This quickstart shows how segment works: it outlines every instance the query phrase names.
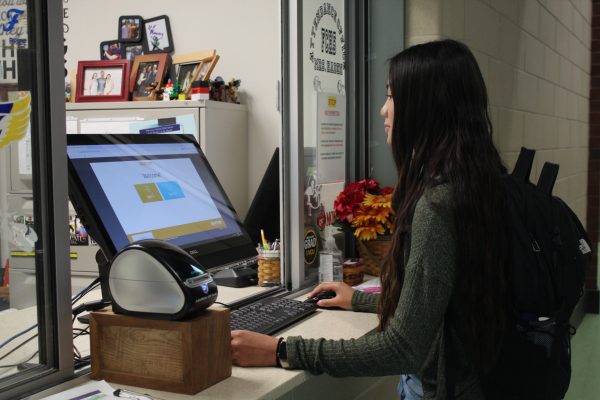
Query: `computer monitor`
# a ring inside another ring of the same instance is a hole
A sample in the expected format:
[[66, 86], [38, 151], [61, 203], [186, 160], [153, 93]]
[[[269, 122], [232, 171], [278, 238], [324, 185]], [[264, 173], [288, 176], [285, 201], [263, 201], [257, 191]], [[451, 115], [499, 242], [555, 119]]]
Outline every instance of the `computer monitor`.
[[279, 148], [276, 148], [267, 167], [251, 204], [244, 220], [244, 225], [252, 241], [256, 244], [261, 242], [261, 237], [260, 230], [263, 229], [266, 237], [270, 242], [280, 238], [280, 201], [279, 178]]
[[191, 135], [83, 134], [67, 135], [67, 150], [69, 170], [69, 192], [72, 203], [92, 236], [98, 243], [109, 260], [130, 242], [148, 238], [161, 239], [182, 247], [209, 271], [233, 266], [255, 264], [257, 255], [253, 241], [249, 237], [198, 144]]

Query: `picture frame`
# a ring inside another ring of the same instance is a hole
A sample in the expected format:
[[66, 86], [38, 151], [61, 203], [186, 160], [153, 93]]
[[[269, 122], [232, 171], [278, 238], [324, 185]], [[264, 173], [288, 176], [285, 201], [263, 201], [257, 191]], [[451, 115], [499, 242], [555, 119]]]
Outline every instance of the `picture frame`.
[[201, 51], [175, 55], [173, 58], [171, 76], [171, 80], [175, 83], [179, 83], [180, 90], [187, 95], [191, 88], [191, 83], [199, 79], [201, 70], [205, 64], [215, 58], [216, 52], [214, 48]]
[[100, 60], [115, 60], [122, 59], [122, 44], [117, 40], [107, 40], [109, 41], [104, 41], [100, 43]]
[[141, 42], [143, 35], [143, 25], [144, 21], [142, 17], [138, 15], [127, 15], [123, 16], [120, 16], [118, 20], [118, 40], [123, 43], [130, 42]]
[[75, 102], [93, 102], [126, 101], [129, 99], [130, 75], [130, 63], [126, 60], [102, 60], [100, 61], [79, 61], [78, 65], [75, 89]]
[[217, 54], [211, 59], [206, 61], [203, 65], [200, 71], [200, 73], [198, 79], [201, 80], [208, 81], [216, 65], [220, 58], [221, 57]]
[[[156, 100], [156, 92], [162, 85], [170, 63], [170, 56], [166, 53], [155, 53], [153, 54], [147, 54], [135, 57], [133, 65], [131, 69], [130, 82], [130, 90], [132, 94], [132, 100], [137, 101], [141, 101]], [[147, 88], [153, 86], [152, 90]]]
[[123, 43], [121, 47], [121, 52], [122, 58], [128, 60], [133, 63], [135, 57], [139, 56], [144, 55], [143, 45], [140, 41], [140, 43]]
[[154, 18], [144, 20], [144, 28], [142, 41], [144, 46], [144, 53], [147, 54], [159, 52], [163, 52], [168, 53], [172, 52], [174, 48], [172, 40], [169, 18], [165, 14]]

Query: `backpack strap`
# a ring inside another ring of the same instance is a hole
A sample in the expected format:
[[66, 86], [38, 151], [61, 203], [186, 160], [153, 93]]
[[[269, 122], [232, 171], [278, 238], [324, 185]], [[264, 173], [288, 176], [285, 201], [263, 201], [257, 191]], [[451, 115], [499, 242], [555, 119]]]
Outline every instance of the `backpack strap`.
[[548, 196], [551, 196], [554, 185], [556, 181], [559, 169], [559, 165], [554, 163], [546, 162], [544, 164], [536, 187], [539, 191]]
[[515, 166], [511, 175], [513, 177], [518, 181], [523, 183], [528, 182], [532, 167], [533, 161], [535, 154], [535, 150], [524, 148], [526, 147], [521, 147], [521, 150]]

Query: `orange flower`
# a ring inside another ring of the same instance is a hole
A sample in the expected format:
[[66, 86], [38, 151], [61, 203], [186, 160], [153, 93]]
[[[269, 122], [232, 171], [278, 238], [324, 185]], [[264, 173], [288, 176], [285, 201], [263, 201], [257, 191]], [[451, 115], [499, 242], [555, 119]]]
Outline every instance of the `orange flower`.
[[389, 187], [380, 188], [378, 183], [374, 180], [363, 180], [358, 182], [350, 183], [347, 186], [337, 197], [334, 204], [337, 220], [334, 225], [341, 227], [343, 231], [351, 232], [360, 240], [366, 241], [375, 239], [381, 235], [389, 235], [393, 228], [393, 220], [395, 216], [391, 203], [393, 189]]
[[376, 208], [384, 208], [391, 209], [391, 193], [382, 195], [376, 195], [368, 193], [364, 196], [363, 204]]
[[371, 240], [376, 239], [378, 235], [383, 235], [390, 232], [393, 226], [392, 221], [394, 214], [391, 205], [391, 194], [381, 195], [366, 194], [364, 200], [359, 206], [355, 213], [352, 221], [352, 225], [355, 229], [354, 236], [361, 240]]

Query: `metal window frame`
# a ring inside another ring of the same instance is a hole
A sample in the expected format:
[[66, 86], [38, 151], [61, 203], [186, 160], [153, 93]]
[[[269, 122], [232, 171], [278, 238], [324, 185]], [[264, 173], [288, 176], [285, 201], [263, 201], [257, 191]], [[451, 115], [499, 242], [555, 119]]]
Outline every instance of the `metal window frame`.
[[72, 335], [70, 294], [71, 290], [68, 250], [67, 207], [68, 198], [66, 152], [65, 102], [64, 95], [64, 47], [62, 17], [62, 3], [39, 0], [29, 0], [28, 4], [29, 24], [29, 37], [31, 50], [25, 53], [25, 63], [18, 68], [32, 76], [31, 81], [25, 83], [32, 92], [32, 115], [31, 122], [33, 177], [35, 218], [41, 222], [36, 249], [37, 309], [40, 357], [40, 365], [0, 380], [0, 399], [14, 399], [33, 393], [73, 377]]
[[[284, 205], [283, 222], [283, 245], [287, 276], [286, 284], [295, 290], [305, 285], [304, 259], [302, 246], [304, 238], [304, 210], [303, 206], [304, 180], [303, 92], [303, 69], [300, 51], [302, 47], [302, 0], [282, 1], [282, 60], [283, 136], [282, 140], [283, 168], [285, 179], [282, 194], [282, 200]], [[366, 145], [367, 141], [366, 128], [366, 113], [367, 101], [365, 97], [367, 81], [367, 65], [360, 60], [366, 60], [366, 22], [367, 0], [344, 0], [345, 19], [348, 49], [347, 68], [347, 114], [353, 116], [347, 120], [349, 136], [347, 143], [346, 170], [350, 181], [363, 176], [367, 164]], [[346, 242], [346, 249], [352, 249], [353, 240], [349, 237]]]

